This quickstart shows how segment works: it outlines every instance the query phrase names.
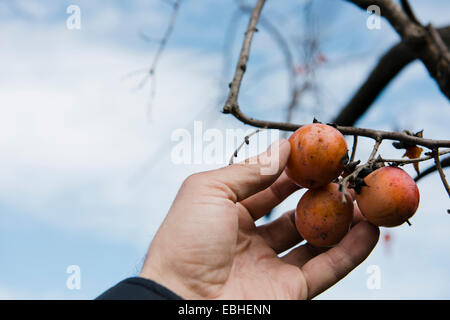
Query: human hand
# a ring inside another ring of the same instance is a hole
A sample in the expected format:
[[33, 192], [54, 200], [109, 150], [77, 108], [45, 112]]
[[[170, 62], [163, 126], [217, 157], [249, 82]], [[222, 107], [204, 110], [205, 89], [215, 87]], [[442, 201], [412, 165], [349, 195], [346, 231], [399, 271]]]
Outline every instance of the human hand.
[[[152, 241], [140, 276], [154, 280], [186, 299], [310, 299], [327, 289], [344, 277], [367, 257], [378, 241], [379, 229], [364, 220], [356, 207], [354, 225], [341, 242], [330, 249], [319, 249], [306, 244], [297, 247], [282, 257], [277, 256], [302, 241], [294, 222], [294, 210], [288, 212], [272, 222], [261, 226], [256, 226], [255, 221], [262, 217], [299, 188], [283, 173], [290, 151], [290, 144], [285, 140], [280, 140], [273, 148], [250, 160], [223, 168], [191, 175], [183, 183], [165, 219]], [[262, 174], [262, 164], [268, 161], [277, 169], [275, 174]]]

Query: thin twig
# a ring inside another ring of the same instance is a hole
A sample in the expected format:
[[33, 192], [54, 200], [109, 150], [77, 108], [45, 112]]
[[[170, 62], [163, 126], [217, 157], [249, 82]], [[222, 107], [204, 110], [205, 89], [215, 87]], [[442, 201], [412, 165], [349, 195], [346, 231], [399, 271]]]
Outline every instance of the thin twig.
[[242, 147], [246, 144], [248, 145], [249, 143], [249, 138], [254, 135], [264, 130], [265, 129], [258, 128], [258, 129], [254, 131], [248, 135], [244, 137], [244, 140], [238, 147], [234, 152], [229, 161], [229, 165], [233, 164], [234, 162], [234, 157], [235, 159], [238, 155], [238, 153]]
[[250, 19], [241, 49], [240, 54], [233, 79], [231, 83], [228, 97], [223, 110], [226, 113], [231, 111], [237, 103], [237, 100], [243, 77], [246, 70], [252, 40], [254, 34], [257, 29], [256, 27], [263, 7], [265, 3], [265, 0], [258, 0], [258, 1], [251, 13]]
[[155, 71], [159, 60], [173, 31], [175, 24], [176, 18], [179, 11], [179, 8], [182, 0], [177, 0], [175, 1], [170, 3], [173, 9], [172, 12], [170, 19], [160, 44], [157, 51], [155, 55], [151, 66], [149, 70], [149, 74], [153, 74]]
[[158, 41], [159, 45], [151, 63], [150, 67], [138, 86], [139, 89], [143, 87], [149, 80], [151, 81], [150, 88], [150, 100], [149, 104], [150, 106], [156, 91], [156, 81], [155, 74], [158, 63], [166, 47], [168, 40], [169, 40], [174, 28], [176, 20], [182, 0], [175, 0], [173, 1], [163, 1], [172, 7], [172, 12], [168, 23], [165, 31], [162, 38]]
[[443, 184], [450, 198], [450, 187], [448, 182], [446, 179], [443, 169], [441, 165], [439, 154], [439, 150], [437, 149], [436, 148], [433, 152], [434, 157], [436, 166], [441, 178]]
[[[284, 62], [287, 70], [288, 80], [290, 88], [290, 98], [287, 107], [286, 121], [289, 122], [296, 107], [297, 107], [299, 98], [304, 91], [310, 88], [310, 84], [306, 82], [301, 86], [296, 82], [297, 75], [295, 69], [296, 68], [294, 56], [288, 41], [281, 31], [266, 17], [260, 14], [259, 21], [261, 26], [271, 37], [276, 43], [284, 57]], [[252, 8], [249, 6], [241, 3], [238, 9], [245, 13], [252, 12]]]
[[[432, 159], [434, 158], [434, 155], [435, 154], [427, 156], [418, 158], [408, 159], [389, 159], [381, 158], [381, 157], [376, 159], [375, 162], [395, 163], [396, 164], [402, 165], [420, 162]], [[440, 151], [439, 154], [440, 156], [443, 155], [450, 153], [450, 150], [442, 150], [444, 151]]]
[[356, 154], [356, 150], [358, 141], [358, 137], [359, 136], [355, 135], [353, 137], [353, 143], [351, 155], [349, 162], [349, 163], [353, 162]]
[[382, 139], [380, 138], [375, 140], [377, 141], [376, 142], [371, 153], [367, 162], [373, 162], [377, 152], [378, 152], [379, 146], [381, 145], [382, 141]]
[[[415, 177], [414, 180], [417, 182], [423, 178], [436, 171], [437, 169], [434, 163], [433, 165], [428, 168]], [[450, 156], [448, 156], [443, 159], [440, 159], [441, 167], [444, 168], [450, 167]]]

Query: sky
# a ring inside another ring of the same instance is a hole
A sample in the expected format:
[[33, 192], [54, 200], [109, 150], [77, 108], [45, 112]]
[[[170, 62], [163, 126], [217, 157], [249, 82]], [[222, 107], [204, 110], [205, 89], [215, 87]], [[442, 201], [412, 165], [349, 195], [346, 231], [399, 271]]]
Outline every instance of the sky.
[[[0, 299], [92, 299], [122, 279], [137, 275], [148, 247], [182, 182], [189, 174], [226, 165], [235, 147], [251, 129], [230, 116], [220, 113], [248, 19], [244, 14], [233, 20], [236, 5], [231, 0], [184, 0], [181, 4], [172, 35], [157, 66], [154, 82], [144, 80], [158, 46], [148, 39], [161, 38], [169, 20], [172, 8], [161, 0], [111, 1], [54, 1], [0, 0], [0, 169]], [[410, 227], [382, 228], [380, 242], [369, 257], [341, 282], [320, 295], [317, 299], [449, 299], [450, 295], [449, 218], [450, 201], [436, 173], [420, 181], [421, 203]], [[314, 2], [320, 52], [326, 57], [326, 63], [315, 71], [320, 101], [306, 94], [293, 120], [298, 123], [308, 123], [315, 117], [327, 122], [348, 101], [381, 55], [400, 39], [384, 20], [380, 29], [370, 30], [366, 27], [367, 13], [344, 1], [323, 0]], [[420, 62], [413, 62], [392, 82], [356, 126], [390, 130], [423, 130], [428, 138], [448, 139], [449, 104]], [[288, 97], [288, 72], [283, 67], [283, 57], [270, 35], [263, 30], [256, 34], [239, 101], [245, 114], [262, 119], [283, 120]], [[302, 12], [303, 1], [268, 1], [262, 14], [294, 41], [306, 36]], [[191, 137], [193, 154], [198, 147], [206, 149], [209, 133], [227, 137], [227, 131], [237, 135], [227, 140], [219, 156], [179, 163], [174, 154], [180, 135]], [[449, 23], [450, 2], [410, 0], [421, 22], [442, 26]], [[240, 153], [240, 159], [265, 149], [280, 133], [275, 130], [258, 138]], [[273, 211], [272, 220], [295, 206], [303, 191], [298, 191]], [[70, 15], [66, 11], [71, 4], [80, 7], [80, 29], [68, 29], [66, 22]], [[80, 267], [80, 288], [67, 286], [71, 266]], [[379, 150], [385, 157], [401, 157], [402, 153], [385, 141]], [[367, 159], [371, 148], [371, 142], [362, 138], [356, 158]], [[380, 286], [372, 289], [367, 283], [376, 268], [380, 275]], [[231, 27], [233, 40], [226, 55], [227, 31]], [[413, 176], [413, 168], [404, 167]]]

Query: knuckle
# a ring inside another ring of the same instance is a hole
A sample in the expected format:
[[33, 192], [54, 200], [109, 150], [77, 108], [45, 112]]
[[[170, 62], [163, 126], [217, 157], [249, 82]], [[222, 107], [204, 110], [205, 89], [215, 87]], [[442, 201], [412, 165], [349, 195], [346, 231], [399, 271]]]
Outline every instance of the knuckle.
[[196, 173], [192, 174], [185, 178], [182, 185], [184, 187], [189, 187], [198, 185], [204, 182], [205, 180], [203, 171], [199, 173]]

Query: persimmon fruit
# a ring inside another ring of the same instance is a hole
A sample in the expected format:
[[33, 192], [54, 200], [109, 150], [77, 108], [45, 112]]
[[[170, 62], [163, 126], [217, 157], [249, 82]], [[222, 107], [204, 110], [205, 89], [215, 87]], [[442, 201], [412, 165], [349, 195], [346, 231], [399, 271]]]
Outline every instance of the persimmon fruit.
[[319, 123], [313, 123], [301, 127], [292, 134], [289, 139], [291, 151], [286, 168], [286, 174], [299, 186], [311, 189], [321, 187], [330, 183], [334, 180], [341, 174], [348, 159], [348, 151], [346, 142], [344, 137], [338, 130], [331, 126]]
[[338, 243], [345, 235], [349, 231], [353, 218], [353, 213], [354, 205], [350, 195], [346, 194], [346, 202], [342, 202], [342, 194], [337, 183], [331, 183], [322, 187], [308, 190], [301, 198], [296, 208], [295, 223], [298, 231], [303, 238], [309, 243], [315, 246], [322, 247], [329, 247]]
[[362, 187], [359, 194], [356, 192], [356, 200], [361, 212], [369, 222], [377, 226], [392, 227], [401, 225], [414, 215], [419, 205], [420, 197], [418, 187], [410, 175], [400, 168], [388, 166], [377, 169], [365, 177], [364, 181], [367, 186]]

